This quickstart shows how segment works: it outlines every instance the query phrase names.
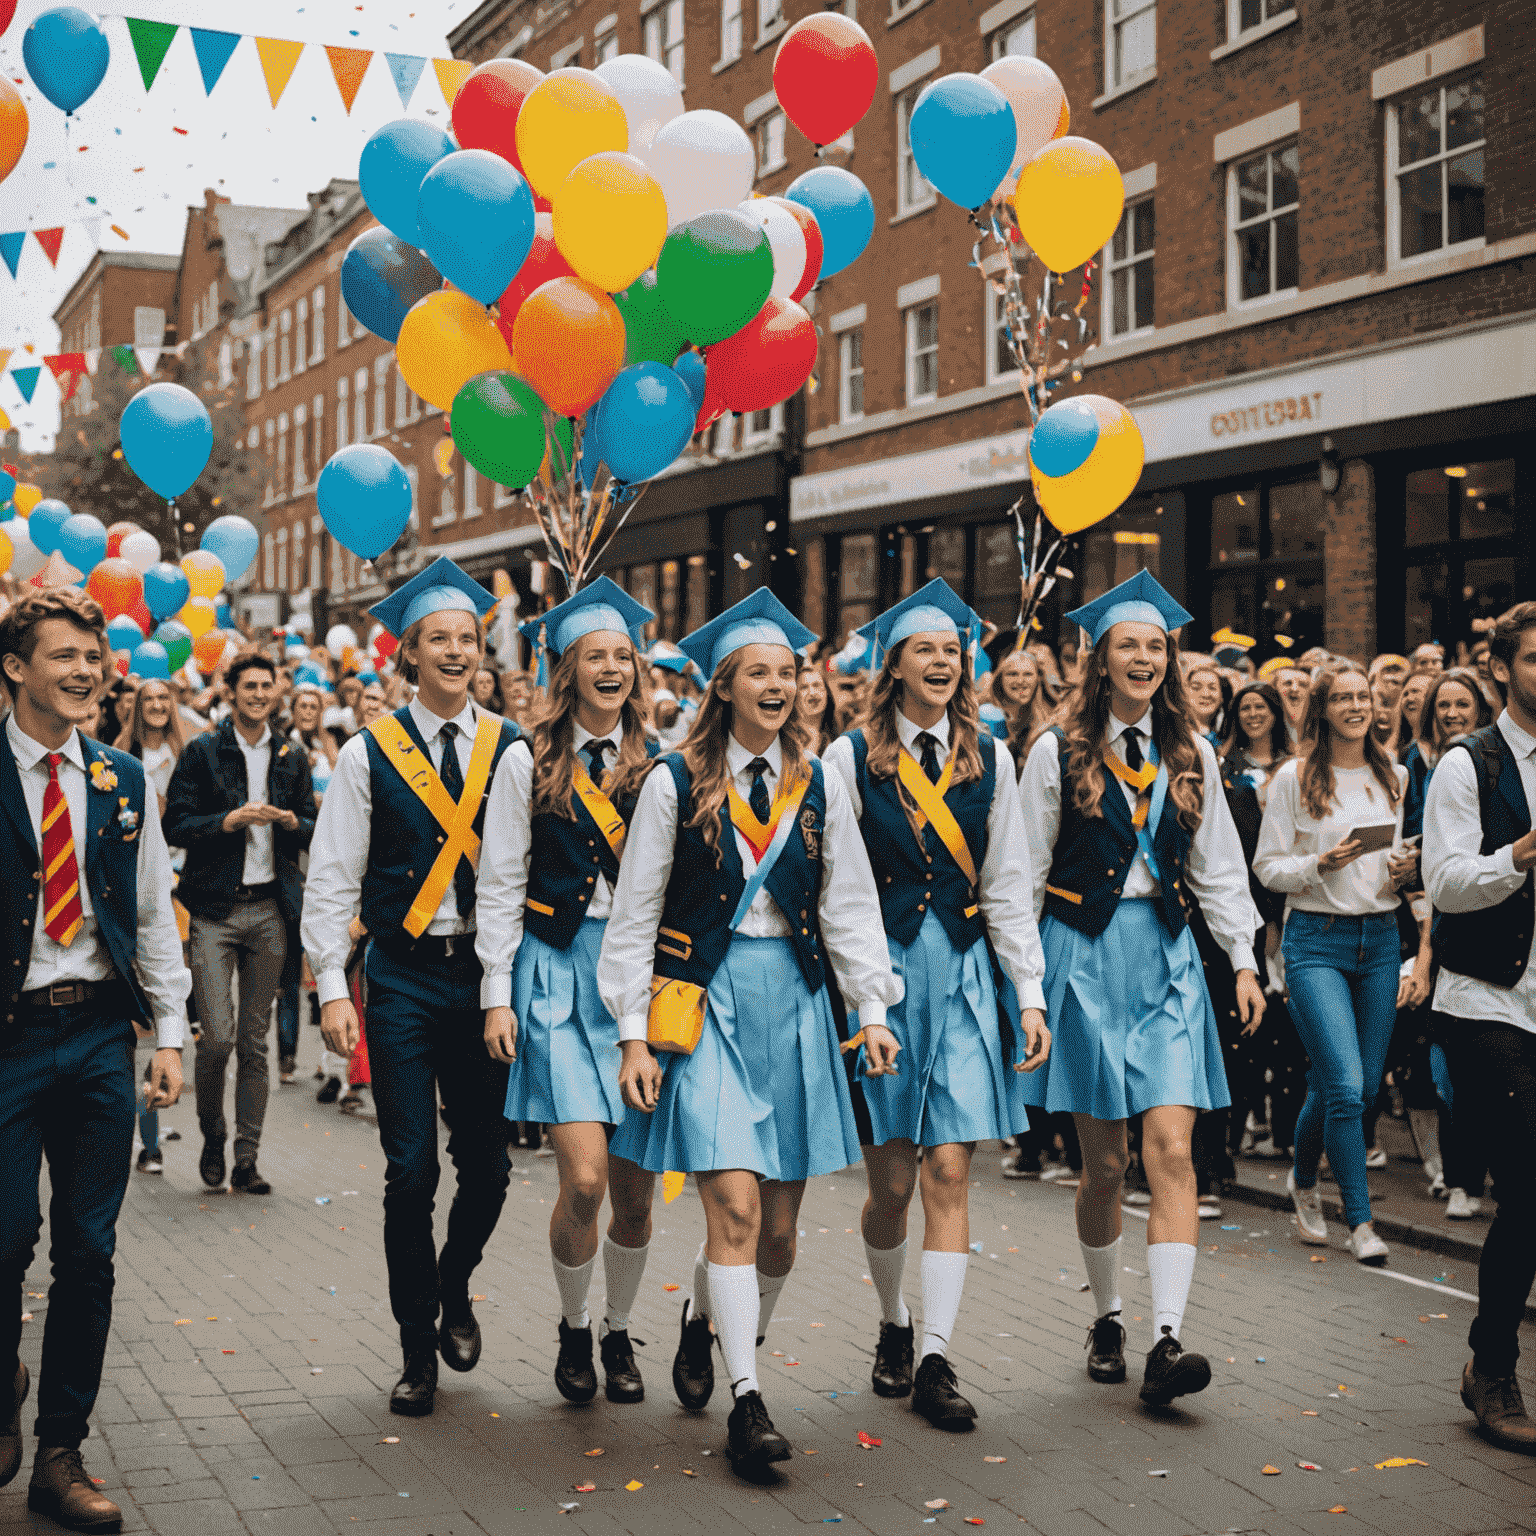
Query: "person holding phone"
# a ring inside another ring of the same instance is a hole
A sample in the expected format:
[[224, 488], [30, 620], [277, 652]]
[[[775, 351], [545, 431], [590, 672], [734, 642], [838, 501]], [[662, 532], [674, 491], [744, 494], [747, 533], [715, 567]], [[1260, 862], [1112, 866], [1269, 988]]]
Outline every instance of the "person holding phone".
[[1362, 1119], [1382, 1080], [1398, 999], [1399, 947], [1395, 914], [1402, 887], [1412, 879], [1417, 861], [1402, 846], [1403, 795], [1408, 772], [1392, 761], [1373, 733], [1373, 697], [1365, 671], [1352, 662], [1334, 662], [1318, 670], [1303, 719], [1300, 755], [1280, 768], [1271, 783], [1253, 867], [1263, 885], [1287, 896], [1282, 951], [1293, 1019], [1311, 1058], [1307, 1095], [1297, 1122], [1294, 1165], [1287, 1179], [1302, 1241], [1321, 1245], [1329, 1239], [1316, 1180], [1324, 1146], [1343, 1198], [1351, 1252], [1361, 1264], [1383, 1265], [1389, 1250], [1372, 1228]]

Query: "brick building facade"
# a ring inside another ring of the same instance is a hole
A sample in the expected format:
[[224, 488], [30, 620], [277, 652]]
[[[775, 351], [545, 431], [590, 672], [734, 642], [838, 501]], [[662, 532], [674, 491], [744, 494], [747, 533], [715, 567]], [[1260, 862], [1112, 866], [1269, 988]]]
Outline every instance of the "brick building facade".
[[[60, 331], [60, 352], [85, 351], [121, 345], [156, 347], [162, 345], [168, 323], [174, 323], [180, 257], [146, 253], [97, 251], [52, 315]], [[62, 419], [89, 414], [93, 408], [93, 385], [87, 377], [61, 411]]]

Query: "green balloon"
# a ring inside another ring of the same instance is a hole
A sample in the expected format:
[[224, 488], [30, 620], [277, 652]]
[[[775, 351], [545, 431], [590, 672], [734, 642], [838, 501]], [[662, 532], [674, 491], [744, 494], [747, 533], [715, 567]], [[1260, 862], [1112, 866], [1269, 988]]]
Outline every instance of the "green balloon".
[[455, 446], [480, 475], [507, 488], [523, 488], [537, 475], [545, 454], [547, 440], [544, 403], [528, 383], [509, 371], [490, 371], [473, 377], [458, 392], [451, 409], [451, 429]]
[[688, 342], [683, 329], [663, 301], [655, 271], [647, 271], [623, 292], [613, 295], [624, 321], [626, 330], [626, 367], [645, 361], [655, 361], [670, 367]]
[[703, 347], [733, 335], [757, 314], [771, 292], [774, 274], [771, 250], [764, 228], [735, 210], [712, 210], [673, 228], [665, 241], [656, 269], [659, 291], [668, 310], [681, 327], [687, 342]]
[[186, 665], [192, 654], [193, 638], [189, 628], [178, 620], [171, 619], [161, 622], [151, 637], [165, 647], [170, 670], [174, 673]]

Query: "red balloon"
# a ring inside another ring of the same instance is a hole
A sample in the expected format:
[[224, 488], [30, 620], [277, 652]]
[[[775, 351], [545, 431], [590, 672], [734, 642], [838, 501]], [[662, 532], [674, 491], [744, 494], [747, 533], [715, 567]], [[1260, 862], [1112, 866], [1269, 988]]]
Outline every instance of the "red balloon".
[[14, 17], [16, 6], [16, 0], [0, 0], [0, 35], [6, 31]]
[[808, 313], [797, 302], [770, 296], [755, 318], [739, 331], [709, 348], [706, 378], [706, 402], [712, 375], [719, 371], [721, 396], [727, 409], [739, 413], [764, 410], [787, 399], [807, 381], [816, 363], [818, 344], [815, 328]]
[[474, 69], [454, 100], [451, 116], [452, 131], [461, 149], [488, 149], [522, 171], [515, 141], [516, 122], [524, 99], [546, 76], [534, 66], [518, 59], [492, 59]]
[[141, 595], [133, 604], [123, 610], [126, 615], [139, 625], [142, 632], [147, 636], [153, 632], [156, 623]]
[[98, 563], [88, 576], [87, 591], [100, 605], [109, 620], [125, 613], [133, 616], [134, 606], [143, 604], [143, 578], [137, 568], [125, 559], [109, 557]]
[[513, 325], [519, 309], [530, 294], [543, 283], [555, 278], [576, 275], [556, 246], [552, 231], [552, 214], [537, 211], [534, 242], [522, 266], [499, 300], [497, 324], [510, 349], [513, 344]]
[[[129, 521], [120, 521], [109, 526], [107, 530], [107, 557], [116, 558], [120, 556], [121, 543], [128, 534], [139, 530], [138, 525]], [[0, 10], [3, 10], [5, 0], [0, 0]]]
[[791, 26], [778, 46], [773, 67], [773, 81], [779, 104], [793, 123], [817, 146], [828, 144], [853, 127], [871, 107], [879, 80], [879, 65], [869, 36], [859, 24], [836, 12], [816, 12]]
[[790, 298], [797, 303], [814, 287], [819, 278], [824, 252], [823, 238], [815, 214], [808, 208], [786, 198], [776, 197], [771, 199], [783, 207], [795, 218], [801, 229], [806, 244], [807, 258], [803, 273]]

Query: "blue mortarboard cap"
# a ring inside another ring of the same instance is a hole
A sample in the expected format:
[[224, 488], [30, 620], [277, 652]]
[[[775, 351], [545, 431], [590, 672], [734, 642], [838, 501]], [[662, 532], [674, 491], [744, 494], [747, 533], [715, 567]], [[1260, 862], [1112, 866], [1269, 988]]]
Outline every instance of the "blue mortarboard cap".
[[628, 634], [637, 646], [641, 643], [644, 626], [656, 617], [652, 611], [633, 599], [608, 577], [603, 576], [544, 614], [525, 621], [519, 630], [532, 644], [539, 644], [541, 629], [548, 649], [557, 657], [583, 635], [599, 631], [609, 631]]
[[398, 639], [416, 622], [432, 613], [445, 610], [467, 611], [481, 618], [496, 606], [497, 598], [467, 575], [451, 559], [441, 557], [367, 611]]
[[765, 587], [761, 587], [710, 622], [678, 642], [679, 648], [695, 663], [706, 678], [712, 677], [721, 662], [734, 651], [753, 643], [776, 644], [797, 652], [819, 638], [795, 618], [788, 608]]
[[941, 577], [935, 579], [856, 631], [871, 643], [874, 660], [900, 642], [916, 634], [931, 632], [953, 633], [960, 637], [964, 645], [975, 648], [980, 638], [981, 620]]
[[1067, 618], [1087, 632], [1094, 646], [1113, 624], [1128, 621], [1151, 623], [1168, 632], [1192, 621], [1193, 616], [1174, 600], [1144, 568], [1130, 578], [1088, 604], [1068, 614]]
[[1001, 707], [991, 703], [983, 703], [977, 708], [980, 722], [994, 738], [1002, 739], [1008, 735], [1008, 724], [1006, 715]]

